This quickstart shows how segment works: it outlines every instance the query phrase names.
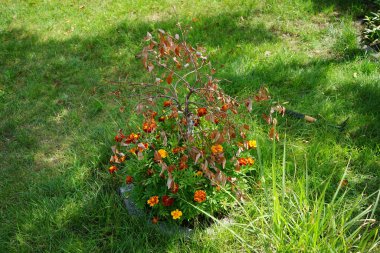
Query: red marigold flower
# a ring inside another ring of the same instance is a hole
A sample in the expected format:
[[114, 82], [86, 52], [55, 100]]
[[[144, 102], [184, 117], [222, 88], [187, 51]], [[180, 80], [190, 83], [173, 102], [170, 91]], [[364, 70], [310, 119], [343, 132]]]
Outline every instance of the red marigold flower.
[[179, 170], [184, 170], [184, 169], [188, 168], [188, 167], [187, 163], [185, 163], [181, 162], [179, 166]]
[[164, 116], [160, 116], [162, 117], [159, 117], [158, 121], [160, 122], [164, 122], [166, 119], [166, 117]]
[[152, 223], [155, 224], [157, 224], [159, 220], [160, 219], [156, 216], [155, 215], [152, 219]]
[[238, 158], [238, 162], [240, 166], [244, 166], [247, 165], [247, 160], [244, 158]]
[[133, 183], [133, 177], [129, 175], [126, 177], [126, 184], [130, 184]]
[[174, 171], [175, 169], [175, 165], [171, 165], [169, 166], [168, 166], [167, 170], [169, 171], [167, 172], [171, 172], [170, 173]]
[[199, 202], [197, 203], [201, 203], [205, 201], [206, 199], [206, 192], [202, 190], [197, 190], [196, 192], [195, 190], [194, 197], [194, 201]]
[[172, 188], [171, 191], [174, 195], [175, 194], [177, 193], [179, 189], [179, 185], [176, 183], [174, 183]]
[[159, 197], [157, 196], [152, 196], [152, 198], [151, 196], [147, 202], [151, 207], [152, 207], [158, 204], [159, 202]]
[[197, 113], [199, 117], [201, 117], [207, 114], [207, 109], [203, 107], [202, 108], [198, 108]]
[[180, 170], [182, 170], [188, 168], [187, 161], [188, 161], [188, 157], [187, 155], [183, 155], [180, 160], [179, 169]]
[[166, 100], [168, 101], [164, 101], [163, 106], [166, 107], [170, 107], [172, 105], [172, 101], [170, 100]]
[[166, 195], [165, 194], [162, 198], [163, 205], [167, 207], [173, 205], [174, 201], [174, 199]]
[[176, 153], [183, 152], [185, 149], [185, 147], [177, 147], [172, 150], [173, 154], [178, 154]]
[[218, 124], [219, 123], [219, 119], [217, 118], [215, 118], [214, 121], [215, 124]]
[[151, 115], [152, 119], [153, 118], [157, 116], [157, 112], [153, 111]]
[[214, 155], [219, 154], [223, 152], [223, 146], [219, 144], [215, 145], [214, 144], [211, 148], [211, 150]]
[[117, 167], [113, 165], [114, 166], [109, 167], [109, 172], [112, 174], [119, 169]]
[[115, 139], [116, 142], [121, 142], [125, 137], [125, 136], [121, 131], [121, 129], [117, 135], [116, 135], [114, 139]]

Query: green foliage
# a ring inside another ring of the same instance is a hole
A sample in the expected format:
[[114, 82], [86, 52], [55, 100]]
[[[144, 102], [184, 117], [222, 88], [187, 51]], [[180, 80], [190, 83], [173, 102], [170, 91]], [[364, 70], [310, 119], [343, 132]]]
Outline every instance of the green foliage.
[[363, 32], [363, 38], [365, 42], [365, 43], [378, 50], [380, 49], [380, 10], [377, 12], [373, 12], [369, 15], [364, 18], [365, 26], [365, 28]]

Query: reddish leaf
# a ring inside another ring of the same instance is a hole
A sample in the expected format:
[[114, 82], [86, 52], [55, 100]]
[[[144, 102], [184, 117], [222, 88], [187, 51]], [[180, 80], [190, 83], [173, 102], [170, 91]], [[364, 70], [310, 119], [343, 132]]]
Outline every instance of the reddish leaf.
[[137, 155], [138, 159], [138, 160], [142, 160], [143, 159], [143, 155], [141, 151], [138, 151]]
[[147, 69], [148, 67], [148, 72], [152, 72], [154, 68], [154, 66], [151, 62], [149, 63]]
[[263, 119], [268, 123], [266, 124], [271, 124], [272, 120], [273, 119], [269, 116], [263, 113], [262, 115]]
[[259, 90], [257, 96], [256, 94], [255, 99], [257, 102], [269, 100], [270, 98], [269, 94], [268, 89], [262, 86]]
[[171, 73], [167, 76], [166, 80], [168, 84], [171, 84], [173, 79], [173, 72], [169, 72]]
[[250, 112], [252, 111], [252, 99], [248, 99], [246, 102], [246, 106], [249, 113]]
[[163, 146], [165, 146], [166, 148], [167, 144], [167, 137], [165, 131], [161, 131], [160, 136], [161, 134], [161, 138], [163, 142]]
[[144, 47], [142, 53], [141, 52], [142, 62], [145, 68], [147, 68], [147, 67], [148, 51], [146, 47]]
[[171, 173], [168, 173], [168, 177], [167, 184], [168, 189], [171, 189], [173, 187], [174, 183], [173, 177]]

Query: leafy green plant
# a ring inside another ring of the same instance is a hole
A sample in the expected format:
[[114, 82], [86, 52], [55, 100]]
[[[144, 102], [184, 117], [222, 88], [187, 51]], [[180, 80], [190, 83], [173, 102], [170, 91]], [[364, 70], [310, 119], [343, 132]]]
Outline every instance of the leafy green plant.
[[[126, 184], [133, 183], [134, 187], [131, 196], [139, 207], [145, 209], [152, 217], [152, 222], [157, 223], [158, 219], [190, 220], [202, 213], [192, 205], [213, 214], [224, 212], [246, 197], [244, 193], [248, 186], [245, 175], [256, 175], [255, 158], [256, 140], [252, 139], [249, 126], [236, 123], [237, 119], [244, 116], [246, 110], [252, 111], [252, 100], [244, 101], [247, 108], [241, 109], [238, 102], [233, 98], [225, 94], [219, 86], [220, 80], [214, 77], [215, 71], [206, 55], [203, 47], [194, 48], [186, 42], [186, 30], [181, 29], [181, 34], [172, 36], [160, 29], [156, 39], [149, 32], [145, 38], [146, 45], [140, 55], [144, 68], [151, 74], [152, 82], [132, 84], [133, 94], [140, 94], [142, 99], [136, 107], [135, 113], [142, 116], [135, 122], [138, 126], [132, 126], [128, 133], [120, 130], [115, 138], [117, 145], [112, 147], [113, 153], [111, 160], [112, 165], [109, 169], [110, 173], [126, 178]], [[261, 101], [269, 99], [263, 88], [255, 99]], [[272, 129], [271, 136], [276, 136]]]
[[363, 32], [363, 38], [366, 43], [372, 47], [378, 50], [380, 49], [380, 10], [376, 12], [373, 12], [369, 15], [365, 17], [364, 21], [365, 23], [365, 28]]

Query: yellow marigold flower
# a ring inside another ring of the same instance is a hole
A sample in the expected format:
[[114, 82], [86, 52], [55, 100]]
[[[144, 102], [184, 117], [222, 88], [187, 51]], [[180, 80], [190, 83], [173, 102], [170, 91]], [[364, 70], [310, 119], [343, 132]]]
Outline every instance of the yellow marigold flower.
[[199, 171], [196, 172], [196, 175], [200, 177], [201, 176], [203, 175], [203, 172], [199, 170]]
[[162, 158], [166, 158], [168, 154], [166, 150], [162, 149], [161, 149], [159, 150], [158, 151], [158, 152], [161, 157]]
[[205, 201], [206, 199], [206, 192], [202, 190], [197, 190], [194, 194], [194, 201], [199, 202], [197, 203], [201, 203]]
[[249, 149], [254, 148], [258, 147], [257, 146], [257, 144], [256, 140], [249, 140], [248, 143], [248, 147]]
[[150, 197], [150, 199], [146, 202], [152, 207], [159, 203], [159, 201], [158, 196], [154, 196]]
[[182, 215], [183, 214], [182, 211], [181, 211], [177, 209], [173, 211], [172, 210], [171, 214], [174, 220], [177, 219], [179, 219]]
[[215, 145], [214, 144], [211, 148], [212, 153], [214, 154], [218, 154], [223, 152], [223, 146], [219, 144]]

